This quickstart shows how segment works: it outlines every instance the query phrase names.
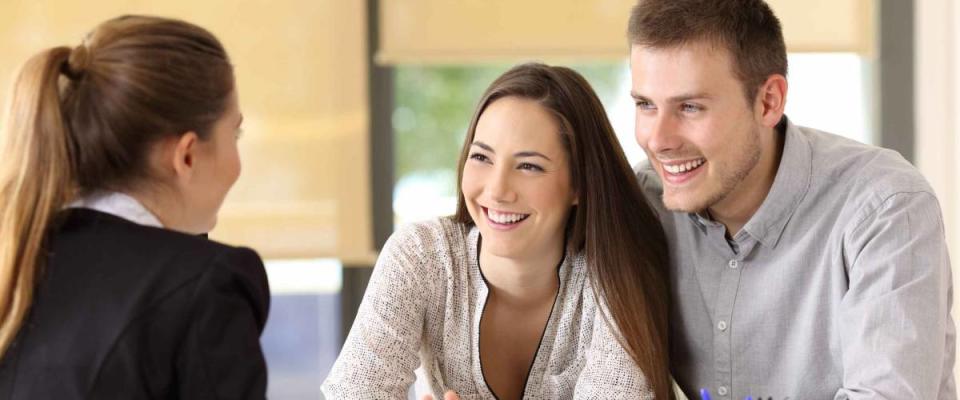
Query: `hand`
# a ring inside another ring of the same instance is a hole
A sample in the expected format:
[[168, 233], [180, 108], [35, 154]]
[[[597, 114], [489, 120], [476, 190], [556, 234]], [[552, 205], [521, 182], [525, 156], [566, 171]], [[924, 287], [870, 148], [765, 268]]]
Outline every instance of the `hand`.
[[[448, 390], [445, 394], [443, 400], [460, 400], [460, 398], [457, 394], [456, 392]], [[423, 400], [434, 400], [434, 397], [431, 395], [424, 395], [422, 399]]]

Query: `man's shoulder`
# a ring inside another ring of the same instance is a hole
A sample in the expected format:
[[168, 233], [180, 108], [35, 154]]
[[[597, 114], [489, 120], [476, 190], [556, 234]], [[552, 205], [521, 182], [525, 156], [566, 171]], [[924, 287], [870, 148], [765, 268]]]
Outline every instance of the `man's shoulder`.
[[670, 213], [663, 203], [663, 186], [659, 176], [649, 160], [645, 159], [634, 165], [634, 172], [644, 195], [649, 203], [658, 213], [662, 221]]
[[812, 174], [815, 183], [825, 190], [839, 190], [847, 192], [854, 198], [872, 201], [881, 201], [899, 193], [920, 192], [934, 193], [932, 188], [917, 168], [896, 151], [863, 143], [834, 134], [806, 127], [797, 127], [810, 145]]
[[652, 164], [646, 159], [634, 164], [634, 172], [639, 183], [646, 196], [652, 200], [653, 197], [659, 198], [663, 192], [662, 184]]

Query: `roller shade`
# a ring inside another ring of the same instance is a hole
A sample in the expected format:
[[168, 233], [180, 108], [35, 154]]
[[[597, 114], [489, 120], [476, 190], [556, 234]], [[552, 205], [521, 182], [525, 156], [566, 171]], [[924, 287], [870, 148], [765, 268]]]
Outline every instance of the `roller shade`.
[[[624, 59], [626, 52], [626, 25], [635, 0], [456, 0], [380, 0], [380, 44], [377, 61], [386, 64], [431, 63], [464, 63], [522, 59]], [[873, 52], [874, 0], [775, 0], [768, 2], [782, 21], [789, 50], [803, 52]]]

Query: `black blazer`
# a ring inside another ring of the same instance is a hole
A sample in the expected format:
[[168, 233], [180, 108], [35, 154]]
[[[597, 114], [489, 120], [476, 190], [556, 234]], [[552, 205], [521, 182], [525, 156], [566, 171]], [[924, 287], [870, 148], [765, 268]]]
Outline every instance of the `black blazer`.
[[264, 399], [266, 390], [266, 367], [259, 341], [269, 310], [269, 290], [262, 261], [254, 251], [220, 244], [200, 237], [139, 225], [115, 216], [87, 209], [72, 209], [61, 214], [47, 242], [48, 255], [30, 312], [17, 338], [0, 363], [0, 399]]

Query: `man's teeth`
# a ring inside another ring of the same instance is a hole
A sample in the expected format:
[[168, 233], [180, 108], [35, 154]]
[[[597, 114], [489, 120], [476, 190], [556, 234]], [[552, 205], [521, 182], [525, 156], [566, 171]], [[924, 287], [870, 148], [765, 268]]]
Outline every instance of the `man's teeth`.
[[497, 223], [502, 224], [509, 224], [517, 222], [527, 217], [530, 214], [526, 214], [504, 213], [498, 212], [492, 209], [488, 209], [488, 215], [490, 219]]
[[674, 174], [678, 174], [695, 169], [704, 163], [706, 159], [700, 159], [690, 161], [682, 164], [672, 165], [663, 164], [664, 169], [669, 173]]

